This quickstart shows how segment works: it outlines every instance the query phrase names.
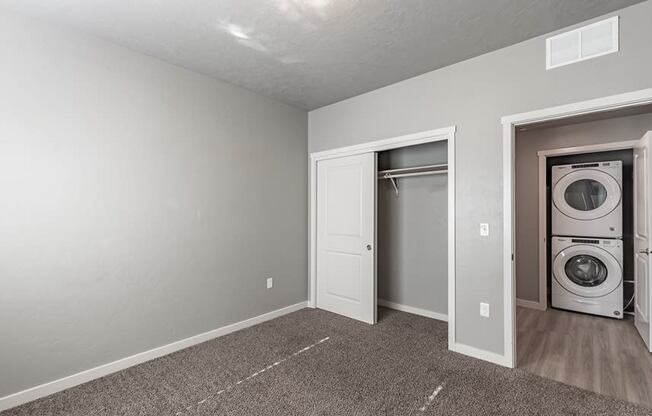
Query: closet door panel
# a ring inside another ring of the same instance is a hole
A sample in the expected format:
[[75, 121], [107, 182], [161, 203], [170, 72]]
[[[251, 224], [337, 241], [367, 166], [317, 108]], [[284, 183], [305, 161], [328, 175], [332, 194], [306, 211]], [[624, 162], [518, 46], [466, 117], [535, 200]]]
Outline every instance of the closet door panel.
[[650, 201], [652, 193], [652, 182], [651, 178], [652, 166], [652, 158], [650, 154], [652, 147], [652, 132], [648, 132], [634, 148], [634, 170], [634, 247], [635, 313], [634, 322], [637, 329], [648, 349], [652, 353], [652, 319], [650, 319], [651, 294], [650, 292], [652, 277], [651, 259], [652, 253], [652, 234], [650, 228], [652, 221], [652, 205]]
[[376, 180], [375, 153], [358, 155], [319, 161], [317, 169], [317, 307], [355, 319], [370, 323], [375, 323], [375, 275], [374, 271], [375, 185]]

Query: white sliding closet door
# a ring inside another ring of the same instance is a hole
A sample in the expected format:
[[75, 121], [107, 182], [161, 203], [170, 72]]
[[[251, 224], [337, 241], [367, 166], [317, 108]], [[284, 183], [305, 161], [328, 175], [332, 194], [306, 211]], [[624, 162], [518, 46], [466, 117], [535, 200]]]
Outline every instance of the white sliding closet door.
[[651, 328], [650, 312], [652, 297], [650, 284], [652, 280], [651, 256], [652, 244], [651, 226], [652, 222], [652, 213], [651, 192], [652, 186], [651, 175], [652, 159], [650, 153], [652, 145], [652, 132], [648, 132], [634, 149], [633, 175], [634, 179], [634, 262], [635, 296], [635, 325], [643, 339], [648, 349], [652, 351]]
[[376, 179], [376, 153], [364, 154], [318, 161], [317, 169], [317, 307], [329, 311], [372, 324], [376, 321], [375, 250], [375, 201]]

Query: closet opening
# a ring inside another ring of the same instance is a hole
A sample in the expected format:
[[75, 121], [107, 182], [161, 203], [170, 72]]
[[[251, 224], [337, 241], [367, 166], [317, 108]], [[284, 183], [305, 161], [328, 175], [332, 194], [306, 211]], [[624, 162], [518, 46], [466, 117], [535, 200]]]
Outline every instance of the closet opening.
[[[377, 152], [377, 166], [378, 178], [376, 203], [377, 273], [377, 307], [384, 307], [440, 320], [447, 321], [448, 273], [447, 267], [448, 245], [448, 148], [447, 141], [440, 141]], [[378, 319], [382, 321], [382, 313], [378, 313]]]
[[455, 342], [455, 126], [427, 131], [310, 154], [310, 274], [309, 305], [370, 324], [377, 323], [379, 305], [386, 314], [392, 309], [446, 321], [449, 350], [458, 351], [464, 348]]

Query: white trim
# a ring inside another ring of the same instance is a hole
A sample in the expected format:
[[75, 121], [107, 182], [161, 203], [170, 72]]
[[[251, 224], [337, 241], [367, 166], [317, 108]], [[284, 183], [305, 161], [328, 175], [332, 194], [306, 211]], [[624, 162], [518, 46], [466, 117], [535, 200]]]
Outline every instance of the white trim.
[[309, 266], [308, 301], [309, 307], [316, 308], [317, 291], [316, 284], [316, 272], [317, 266], [316, 262], [317, 256], [317, 246], [316, 242], [317, 236], [317, 217], [316, 213], [317, 193], [317, 163], [311, 157], [309, 163], [309, 210], [310, 214], [309, 219], [310, 226], [309, 257]]
[[515, 321], [513, 312], [516, 304], [514, 287], [515, 279], [512, 259], [512, 250], [514, 226], [514, 192], [513, 181], [515, 126], [523, 125], [567, 118], [582, 115], [599, 113], [618, 109], [638, 106], [652, 103], [652, 88], [630, 92], [523, 113], [505, 116], [500, 119], [503, 125], [503, 210], [504, 241], [503, 252], [503, 278], [505, 311], [504, 320], [504, 346], [505, 362], [508, 367], [516, 367]]
[[606, 143], [572, 147], [553, 149], [537, 151], [537, 155], [540, 157], [544, 156], [545, 157], [559, 156], [576, 154], [587, 153], [594, 153], [606, 151], [611, 151], [627, 149], [632, 149], [639, 140], [630, 140], [628, 141], [622, 141]]
[[[512, 214], [514, 211], [514, 201], [513, 197], [514, 187], [514, 171], [515, 167], [514, 158], [514, 143], [515, 130], [513, 124], [503, 124], [503, 137], [509, 138], [503, 149], [503, 208], [505, 213], [509, 213], [510, 221], [503, 221], [503, 266], [504, 274], [510, 276], [510, 279], [505, 279], [503, 283], [504, 317], [504, 322], [515, 322], [515, 306], [514, 297], [515, 291], [514, 248], [513, 243], [515, 239]], [[516, 336], [515, 331], [515, 326], [504, 326], [504, 362], [509, 363], [508, 367], [515, 367], [515, 340]]]
[[447, 160], [448, 166], [447, 182], [448, 192], [448, 240], [447, 244], [448, 256], [448, 312], [447, 316], [448, 320], [448, 338], [449, 350], [456, 342], [456, 325], [455, 321], [456, 311], [456, 222], [456, 200], [455, 185], [456, 181], [455, 130], [453, 126], [448, 136], [447, 148], [448, 150]]
[[216, 329], [187, 338], [159, 347], [92, 368], [81, 372], [46, 383], [0, 398], [0, 412], [49, 395], [93, 380], [107, 375], [198, 344], [229, 334], [302, 309], [307, 307], [308, 303], [305, 301]]
[[493, 363], [501, 366], [510, 367], [510, 362], [505, 359], [507, 358], [503, 355], [480, 349], [460, 343], [457, 343], [452, 346], [448, 346], [450, 350], [455, 352], [469, 356], [475, 358]]
[[[378, 319], [378, 278], [377, 280], [378, 272], [378, 251], [377, 249], [373, 251], [374, 259], [373, 264], [374, 268], [373, 291], [374, 307], [373, 324], [377, 323]], [[376, 180], [374, 184], [374, 236], [373, 247], [378, 247], [378, 207], [378, 180]], [[378, 153], [374, 153], [374, 166], [376, 177], [378, 173]]]
[[640, 106], [652, 103], [652, 88], [640, 90], [579, 102], [563, 105], [532, 111], [505, 116], [501, 118], [502, 125], [511, 124], [515, 126], [531, 124], [583, 115], [603, 112], [617, 109]]
[[[618, 15], [584, 26], [555, 35], [546, 39], [546, 70], [548, 70], [591, 59], [620, 51], [619, 50], [619, 16]], [[612, 36], [611, 40], [612, 44], [612, 48], [606, 51], [595, 54], [584, 56], [582, 54], [582, 33], [588, 29], [605, 24], [611, 24]], [[554, 65], [552, 65], [551, 48], [552, 41], [564, 37], [572, 36], [577, 35], [577, 58]]]
[[448, 315], [420, 308], [410, 306], [382, 299], [378, 299], [378, 305], [391, 309], [409, 313], [426, 317], [446, 322], [448, 321]]
[[543, 305], [541, 302], [522, 299], [517, 298], [516, 301], [516, 305], [519, 307], [523, 307], [531, 309], [539, 310], [544, 311], [547, 309], [547, 305], [544, 303]]
[[309, 287], [309, 303], [312, 307], [316, 307], [316, 239], [317, 235], [316, 228], [316, 186], [317, 188], [316, 177], [317, 162], [321, 160], [371, 152], [377, 152], [414, 145], [446, 140], [448, 151], [448, 173], [447, 177], [448, 193], [448, 321], [449, 349], [455, 342], [455, 227], [455, 138], [456, 126], [450, 126], [444, 128], [432, 130], [350, 146], [318, 152], [310, 153], [310, 199], [309, 203], [310, 217], [310, 236], [309, 241], [310, 249], [309, 274], [310, 278]]
[[362, 153], [377, 152], [403, 147], [410, 146], [437, 141], [447, 140], [448, 137], [454, 134], [456, 130], [456, 126], [451, 126], [443, 128], [415, 133], [401, 136], [378, 140], [355, 145], [311, 153], [310, 158], [315, 161], [320, 160], [339, 157], [349, 156]]
[[539, 173], [538, 180], [539, 189], [538, 202], [539, 225], [538, 234], [539, 249], [538, 251], [539, 259], [538, 263], [539, 267], [538, 304], [536, 308], [543, 311], [547, 310], [547, 207], [546, 176], [546, 157], [539, 155], [538, 160]]

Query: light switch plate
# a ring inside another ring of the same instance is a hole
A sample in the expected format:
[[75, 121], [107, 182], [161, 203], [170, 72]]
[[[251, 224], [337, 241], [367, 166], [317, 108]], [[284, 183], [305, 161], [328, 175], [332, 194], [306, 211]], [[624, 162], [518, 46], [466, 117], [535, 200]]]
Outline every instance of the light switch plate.
[[489, 224], [487, 223], [481, 223], [480, 226], [480, 235], [483, 236], [489, 236]]
[[488, 303], [480, 303], [480, 315], [484, 317], [489, 317], [490, 315], [490, 308]]
[[273, 286], [273, 278], [267, 278], [266, 282], [267, 288], [268, 289], [272, 288]]

